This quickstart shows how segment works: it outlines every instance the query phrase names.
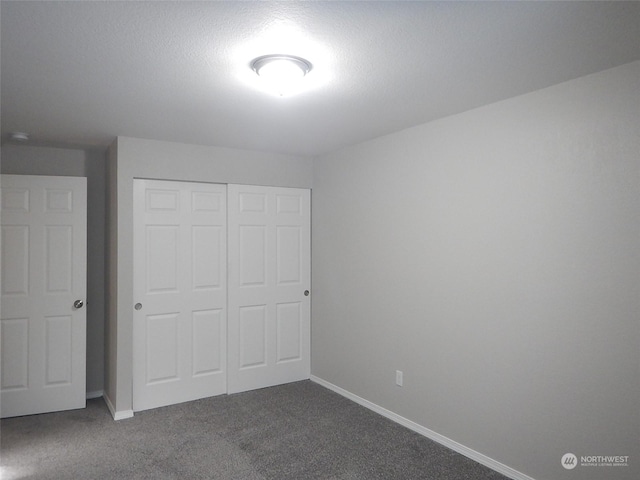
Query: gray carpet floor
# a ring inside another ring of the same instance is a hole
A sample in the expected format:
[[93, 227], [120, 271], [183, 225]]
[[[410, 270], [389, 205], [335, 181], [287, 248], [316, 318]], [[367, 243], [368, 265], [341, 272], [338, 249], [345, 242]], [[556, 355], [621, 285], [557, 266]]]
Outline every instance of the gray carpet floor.
[[239, 394], [210, 398], [138, 413], [133, 418], [116, 422], [111, 417], [102, 399], [90, 400], [86, 409], [1, 420], [0, 462], [3, 480], [18, 479], [201, 479], [294, 480], [313, 479], [358, 480], [388, 479], [505, 480], [503, 476], [310, 381], [306, 381]]

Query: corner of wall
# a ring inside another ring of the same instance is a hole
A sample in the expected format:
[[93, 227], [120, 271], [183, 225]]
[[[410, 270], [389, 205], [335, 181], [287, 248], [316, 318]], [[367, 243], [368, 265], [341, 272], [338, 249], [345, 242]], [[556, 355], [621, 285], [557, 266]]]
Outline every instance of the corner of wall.
[[103, 397], [108, 408], [112, 416], [115, 421], [123, 420], [128, 418], [132, 418], [134, 415], [133, 410], [117, 411], [114, 406], [109, 396], [105, 391]]
[[110, 399], [116, 397], [116, 376], [117, 354], [116, 348], [117, 320], [117, 198], [117, 152], [118, 140], [116, 139], [109, 147], [107, 153], [107, 171], [106, 206], [107, 214], [106, 227], [107, 231], [106, 254], [106, 294], [105, 345], [104, 397], [113, 415], [115, 411]]

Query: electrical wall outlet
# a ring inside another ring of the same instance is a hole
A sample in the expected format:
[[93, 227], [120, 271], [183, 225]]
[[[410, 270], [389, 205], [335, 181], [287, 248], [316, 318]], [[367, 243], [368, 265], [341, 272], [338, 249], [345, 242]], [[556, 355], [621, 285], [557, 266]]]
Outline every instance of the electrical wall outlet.
[[396, 385], [402, 387], [403, 385], [403, 372], [399, 370], [396, 370]]

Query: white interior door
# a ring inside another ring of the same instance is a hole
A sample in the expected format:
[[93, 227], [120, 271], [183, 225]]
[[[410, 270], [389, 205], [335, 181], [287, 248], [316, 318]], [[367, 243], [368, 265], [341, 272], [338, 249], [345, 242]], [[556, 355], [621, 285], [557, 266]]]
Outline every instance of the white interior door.
[[296, 381], [309, 378], [310, 372], [310, 208], [310, 190], [300, 189], [237, 185], [228, 185], [229, 272], [228, 317], [228, 392], [232, 393]]
[[82, 304], [86, 298], [86, 179], [78, 177], [60, 177], [1, 175], [1, 215], [2, 233], [1, 240], [2, 262], [0, 327], [1, 331], [1, 417], [9, 417], [86, 407], [86, 310]]
[[138, 411], [226, 393], [226, 306], [227, 284], [226, 261], [226, 186], [213, 184], [141, 180], [134, 180], [134, 303], [134, 324], [133, 409]]

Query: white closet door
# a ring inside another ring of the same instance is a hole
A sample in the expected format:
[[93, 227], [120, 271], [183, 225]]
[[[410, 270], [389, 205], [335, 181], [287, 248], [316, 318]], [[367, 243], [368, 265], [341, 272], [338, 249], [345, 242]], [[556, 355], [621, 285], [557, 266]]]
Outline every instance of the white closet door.
[[275, 385], [309, 378], [310, 372], [310, 208], [310, 191], [303, 189], [228, 185], [229, 260], [228, 369], [228, 392], [232, 393]]
[[2, 175], [1, 184], [2, 249], [1, 314], [1, 417], [9, 417], [85, 407], [86, 389], [86, 310], [84, 306], [86, 291], [86, 179], [78, 177], [59, 177]]
[[138, 411], [226, 393], [226, 306], [227, 284], [226, 261], [226, 185], [142, 180], [134, 180], [134, 304], [134, 388], [133, 409]]

